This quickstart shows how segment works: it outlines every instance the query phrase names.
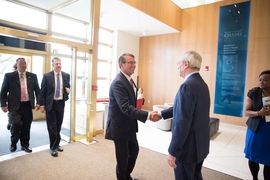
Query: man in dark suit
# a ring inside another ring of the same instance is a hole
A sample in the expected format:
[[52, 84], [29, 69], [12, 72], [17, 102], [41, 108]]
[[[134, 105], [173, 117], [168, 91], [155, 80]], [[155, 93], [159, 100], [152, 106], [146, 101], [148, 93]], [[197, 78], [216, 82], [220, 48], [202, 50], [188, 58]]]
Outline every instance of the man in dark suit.
[[61, 138], [60, 133], [63, 120], [65, 103], [69, 99], [70, 85], [70, 74], [61, 71], [62, 66], [61, 65], [61, 59], [55, 56], [52, 60], [53, 71], [44, 74], [42, 81], [41, 88], [40, 103], [41, 107], [41, 111], [43, 114], [46, 110], [47, 127], [49, 135], [50, 143], [50, 151], [51, 155], [56, 157], [58, 155], [58, 151], [62, 152], [64, 149], [60, 146], [60, 142]]
[[[19, 58], [16, 60], [17, 66], [17, 71], [5, 74], [4, 80], [2, 84], [1, 93], [1, 107], [3, 112], [9, 112], [9, 120], [11, 125], [10, 128], [11, 136], [11, 140], [10, 151], [13, 152], [17, 150], [17, 143], [19, 139], [21, 144], [21, 149], [29, 153], [33, 151], [30, 147], [29, 149], [30, 131], [31, 125], [33, 117], [32, 109], [36, 108], [36, 110], [39, 110], [39, 100], [40, 90], [36, 74], [31, 73], [26, 71], [26, 60], [23, 58]], [[35, 106], [35, 96], [37, 103]]]
[[151, 112], [151, 113], [142, 110], [136, 109], [136, 104], [137, 100], [136, 95], [136, 87], [133, 81], [130, 76], [133, 74], [136, 67], [136, 63], [134, 55], [127, 53], [119, 57], [118, 62], [121, 72], [117, 74], [110, 87], [109, 96], [109, 105], [107, 126], [106, 131], [105, 138], [108, 139], [113, 140], [115, 145], [115, 151], [117, 163], [116, 168], [116, 175], [118, 180], [131, 180], [131, 173], [135, 165], [139, 150], [136, 134], [138, 131], [138, 127], [137, 120], [144, 122], [148, 119], [152, 119], [153, 114], [158, 112]]
[[197, 180], [202, 179], [201, 169], [204, 160], [209, 152], [209, 145], [210, 141], [209, 132], [209, 125], [210, 117], [209, 119], [210, 99], [209, 90], [207, 85], [202, 78], [199, 73], [198, 73], [201, 67], [202, 58], [196, 51], [189, 51], [184, 54], [181, 60], [177, 63], [180, 74], [180, 76], [184, 78], [184, 82], [180, 87], [177, 93], [172, 107], [168, 109], [161, 111], [161, 116], [165, 119], [173, 117], [172, 126], [172, 138], [169, 147], [168, 164], [174, 168], [175, 178], [177, 180]]

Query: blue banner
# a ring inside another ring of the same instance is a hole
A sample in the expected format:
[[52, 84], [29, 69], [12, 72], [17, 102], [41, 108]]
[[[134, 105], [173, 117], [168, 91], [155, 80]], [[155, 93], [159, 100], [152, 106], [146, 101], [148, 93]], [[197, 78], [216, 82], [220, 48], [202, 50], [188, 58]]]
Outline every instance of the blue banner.
[[243, 113], [243, 107], [245, 95], [244, 93], [245, 89], [246, 63], [247, 59], [248, 37], [249, 24], [250, 6], [250, 2], [241, 3], [230, 5], [220, 7], [219, 27], [218, 42], [217, 66], [216, 77], [215, 97], [214, 104], [214, 113], [219, 114], [229, 115], [233, 116], [242, 117]]

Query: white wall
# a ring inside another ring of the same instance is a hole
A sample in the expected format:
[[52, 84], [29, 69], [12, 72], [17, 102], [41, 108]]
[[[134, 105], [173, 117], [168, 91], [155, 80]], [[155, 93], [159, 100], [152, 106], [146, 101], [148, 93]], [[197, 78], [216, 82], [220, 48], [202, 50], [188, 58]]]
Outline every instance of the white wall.
[[[130, 53], [134, 55], [135, 56], [135, 60], [138, 62], [140, 60], [138, 59], [139, 55], [139, 37], [134, 36], [121, 31], [114, 31], [113, 46], [113, 56], [112, 61], [113, 59], [112, 66], [115, 67], [112, 71], [112, 77], [113, 79], [116, 75], [116, 74], [120, 72], [120, 69], [118, 65], [118, 58], [124, 53]], [[133, 75], [131, 76], [137, 85], [138, 67], [138, 63], [137, 64], [137, 66]]]

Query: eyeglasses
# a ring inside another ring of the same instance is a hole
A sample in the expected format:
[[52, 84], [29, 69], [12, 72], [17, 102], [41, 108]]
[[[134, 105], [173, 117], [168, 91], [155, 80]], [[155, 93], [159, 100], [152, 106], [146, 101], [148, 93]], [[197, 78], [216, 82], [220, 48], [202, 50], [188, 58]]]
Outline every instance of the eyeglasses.
[[131, 65], [133, 65], [137, 63], [136, 61], [131, 61], [127, 62], [123, 62], [124, 64], [127, 63]]
[[177, 66], [184, 64], [186, 61], [178, 61], [177, 64]]

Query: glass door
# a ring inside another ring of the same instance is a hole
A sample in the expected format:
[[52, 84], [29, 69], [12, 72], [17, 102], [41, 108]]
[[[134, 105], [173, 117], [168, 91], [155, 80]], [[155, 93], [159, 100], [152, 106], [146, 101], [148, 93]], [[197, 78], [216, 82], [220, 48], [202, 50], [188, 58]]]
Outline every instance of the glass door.
[[85, 139], [88, 131], [87, 125], [88, 115], [87, 99], [88, 91], [87, 83], [88, 77], [87, 78], [88, 72], [88, 62], [89, 54], [77, 52], [77, 49], [62, 45], [52, 45], [52, 55], [51, 59], [56, 56], [62, 60], [62, 71], [70, 74], [71, 80], [70, 84], [71, 84], [69, 99], [70, 100], [66, 101], [64, 117], [61, 132], [61, 138], [68, 142], [72, 141], [76, 141]]

